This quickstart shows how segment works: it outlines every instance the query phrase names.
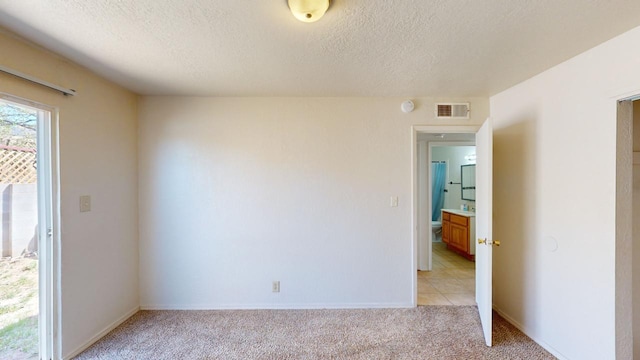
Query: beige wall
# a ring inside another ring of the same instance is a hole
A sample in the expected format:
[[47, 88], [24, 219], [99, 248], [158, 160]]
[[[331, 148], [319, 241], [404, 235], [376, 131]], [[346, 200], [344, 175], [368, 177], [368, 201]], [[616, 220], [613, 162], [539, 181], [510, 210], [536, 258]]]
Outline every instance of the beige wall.
[[[59, 113], [60, 175], [60, 202], [62, 229], [61, 245], [62, 257], [61, 289], [62, 295], [62, 354], [66, 356], [74, 352], [115, 321], [138, 308], [137, 179], [137, 96], [68, 61], [18, 39], [6, 31], [0, 29], [0, 64], [62, 86], [77, 90], [77, 96], [66, 97], [57, 92], [41, 87], [0, 72], [0, 92], [48, 105], [57, 108]], [[91, 195], [93, 211], [86, 213], [79, 213], [79, 195]]]
[[[399, 110], [404, 98], [218, 98], [196, 97], [144, 97], [140, 104], [140, 191], [141, 307], [150, 309], [239, 308], [389, 307], [412, 306], [414, 286], [412, 219], [412, 128], [414, 124], [478, 125], [488, 117], [488, 98], [471, 98], [471, 120], [438, 120], [434, 118], [434, 98], [415, 98], [416, 110], [408, 115]], [[270, 292], [273, 280], [281, 281], [281, 293]], [[390, 207], [390, 196], [399, 196], [399, 207]]]

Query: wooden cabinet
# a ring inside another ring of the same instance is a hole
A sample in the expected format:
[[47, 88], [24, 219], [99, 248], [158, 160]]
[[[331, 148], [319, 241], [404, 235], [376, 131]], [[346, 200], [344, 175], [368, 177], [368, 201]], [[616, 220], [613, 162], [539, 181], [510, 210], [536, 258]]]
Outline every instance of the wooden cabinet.
[[442, 240], [447, 244], [447, 248], [454, 251], [471, 260], [474, 260], [475, 256], [475, 248], [473, 240], [475, 236], [475, 216], [465, 216], [443, 210], [442, 213]]
[[445, 243], [449, 244], [450, 242], [450, 228], [451, 230], [450, 221], [450, 213], [444, 212], [442, 214], [442, 241]]
[[469, 244], [469, 228], [465, 226], [461, 226], [456, 224], [451, 224], [451, 234], [449, 246], [466, 253], [468, 252]]

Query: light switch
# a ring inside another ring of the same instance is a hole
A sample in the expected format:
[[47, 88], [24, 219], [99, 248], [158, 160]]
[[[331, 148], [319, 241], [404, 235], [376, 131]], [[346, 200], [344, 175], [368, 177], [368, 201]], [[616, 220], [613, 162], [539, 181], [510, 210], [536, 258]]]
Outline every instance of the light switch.
[[80, 196], [80, 212], [89, 212], [91, 209], [91, 197], [88, 195], [82, 195], [84, 196]]
[[391, 196], [390, 201], [390, 206], [393, 207], [398, 207], [398, 196]]

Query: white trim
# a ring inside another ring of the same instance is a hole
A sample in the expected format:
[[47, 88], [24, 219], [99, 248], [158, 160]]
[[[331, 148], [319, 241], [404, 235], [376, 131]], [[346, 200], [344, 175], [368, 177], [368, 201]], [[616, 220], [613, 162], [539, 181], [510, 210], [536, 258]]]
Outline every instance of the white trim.
[[640, 91], [638, 88], [610, 100], [612, 119], [616, 127], [615, 157], [614, 159], [616, 167], [615, 172], [615, 243], [614, 250], [615, 254], [614, 273], [615, 278], [614, 295], [614, 349], [616, 358], [631, 358], [633, 353], [633, 320], [633, 310], [632, 291], [633, 287], [632, 280], [633, 259], [631, 250], [633, 241], [632, 232], [633, 225], [632, 212], [633, 208], [631, 192], [633, 180], [633, 165], [635, 158], [633, 151], [633, 105], [630, 100], [638, 97]]
[[140, 311], [140, 307], [137, 306], [127, 312], [122, 316], [107, 326], [102, 330], [71, 352], [63, 357], [64, 360], [71, 359], [78, 355], [103, 337], [110, 332], [134, 315], [139, 311]]
[[6, 93], [0, 92], [0, 99], [4, 99], [4, 100], [35, 108], [46, 111], [55, 112], [57, 111], [57, 108], [46, 104], [34, 101], [16, 96]]
[[415, 308], [415, 305], [411, 303], [301, 303], [283, 304], [261, 303], [255, 304], [195, 304], [191, 305], [177, 304], [149, 304], [140, 306], [140, 310], [232, 310], [307, 310], [330, 309], [334, 310], [345, 309], [394, 309]]
[[62, 283], [61, 279], [62, 269], [62, 252], [61, 211], [60, 198], [61, 200], [60, 179], [60, 160], [59, 131], [59, 113], [57, 108], [52, 114], [50, 125], [50, 146], [51, 152], [50, 156], [51, 188], [51, 204], [52, 212], [51, 216], [52, 234], [52, 268], [53, 266], [52, 279], [53, 286], [52, 293], [52, 307], [54, 311], [52, 316], [53, 336], [53, 344], [52, 348], [53, 354], [53, 359], [62, 359]]
[[633, 164], [636, 165], [640, 165], [640, 152], [633, 152]]
[[419, 223], [417, 218], [418, 214], [418, 176], [418, 148], [417, 137], [418, 131], [416, 130], [417, 126], [412, 126], [411, 129], [411, 205], [412, 212], [411, 223], [411, 257], [412, 261], [410, 269], [410, 276], [412, 287], [411, 291], [412, 295], [411, 299], [412, 307], [417, 307], [418, 297], [417, 287], [418, 251], [418, 233], [417, 228]]
[[498, 308], [494, 304], [493, 308], [497, 313], [509, 323], [515, 327], [539, 345], [549, 352], [554, 356], [560, 360], [568, 360], [568, 358], [563, 355], [558, 351], [547, 343], [531, 335], [526, 329], [526, 328]]

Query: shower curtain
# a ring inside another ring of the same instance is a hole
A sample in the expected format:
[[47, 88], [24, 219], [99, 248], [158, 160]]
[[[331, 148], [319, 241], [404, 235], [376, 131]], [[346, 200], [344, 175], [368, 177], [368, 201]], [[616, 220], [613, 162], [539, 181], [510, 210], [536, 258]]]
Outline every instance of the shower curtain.
[[441, 214], [441, 210], [444, 204], [444, 190], [446, 178], [446, 163], [442, 162], [432, 162], [431, 175], [432, 173], [432, 221], [436, 221], [440, 218]]

